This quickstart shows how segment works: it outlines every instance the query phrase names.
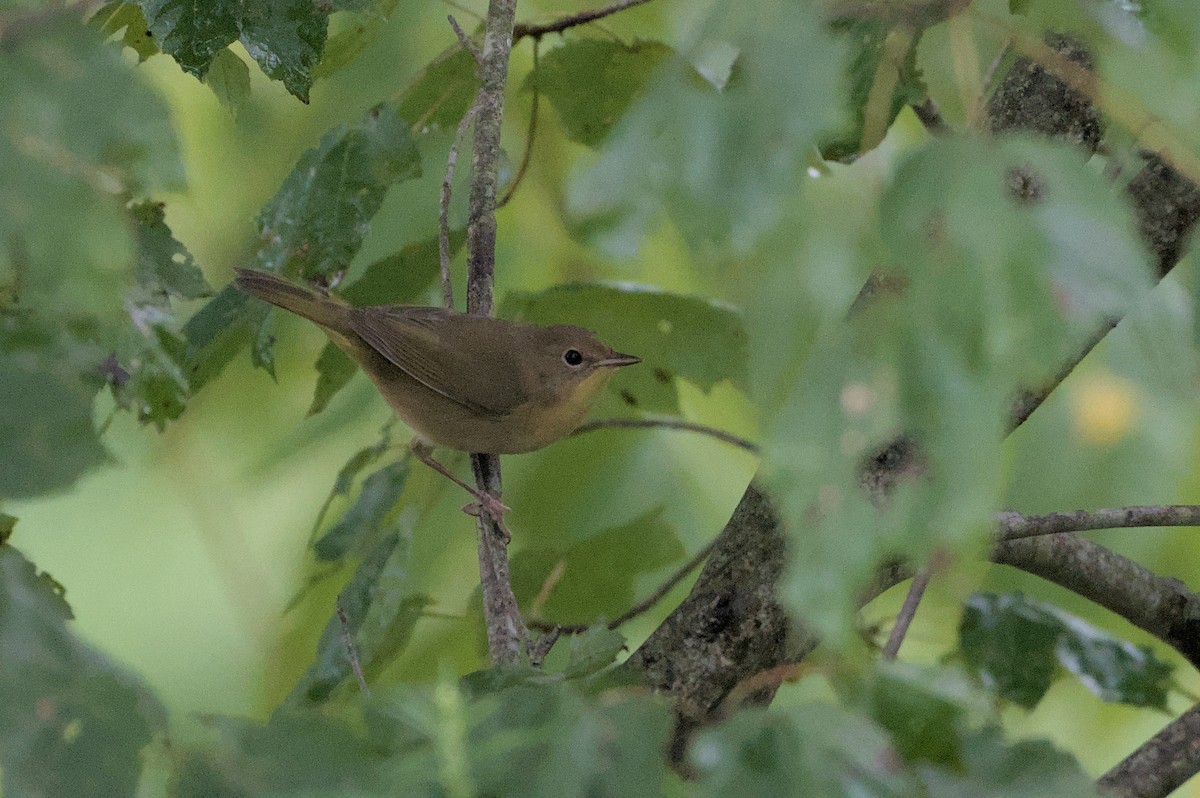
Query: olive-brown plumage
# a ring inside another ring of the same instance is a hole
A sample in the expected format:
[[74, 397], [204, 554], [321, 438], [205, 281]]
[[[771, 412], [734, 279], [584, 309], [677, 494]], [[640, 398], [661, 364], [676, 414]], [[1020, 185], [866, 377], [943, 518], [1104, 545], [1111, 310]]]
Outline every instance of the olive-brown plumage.
[[543, 327], [429, 307], [397, 306], [353, 307], [337, 299], [263, 271], [237, 269], [236, 284], [248, 293], [313, 321], [366, 372], [395, 411], [426, 443], [471, 452], [510, 454], [534, 451], [569, 434], [579, 425], [595, 397], [611, 377], [614, 368], [639, 362], [639, 358], [616, 352], [585, 328], [563, 325]]

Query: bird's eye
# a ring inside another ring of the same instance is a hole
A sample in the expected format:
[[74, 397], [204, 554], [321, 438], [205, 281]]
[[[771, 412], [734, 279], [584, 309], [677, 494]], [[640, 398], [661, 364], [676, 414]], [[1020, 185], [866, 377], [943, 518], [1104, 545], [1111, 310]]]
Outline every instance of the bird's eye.
[[564, 362], [569, 366], [576, 367], [582, 364], [583, 360], [582, 354], [577, 350], [572, 348], [565, 351], [562, 357]]

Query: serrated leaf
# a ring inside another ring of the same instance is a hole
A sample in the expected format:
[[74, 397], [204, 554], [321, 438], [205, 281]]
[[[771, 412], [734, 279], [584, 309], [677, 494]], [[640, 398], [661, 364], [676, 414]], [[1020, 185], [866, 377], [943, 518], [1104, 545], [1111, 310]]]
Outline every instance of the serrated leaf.
[[966, 603], [959, 630], [959, 656], [979, 677], [987, 687], [1002, 697], [1029, 709], [1038, 704], [1059, 672], [1059, 665], [1077, 677], [1092, 692], [1103, 700], [1165, 709], [1171, 666], [1155, 657], [1151, 651], [1114, 638], [1079, 619], [1049, 605], [1024, 598], [1021, 594], [976, 593]]
[[172, 56], [184, 70], [198, 78], [204, 78], [219, 53], [235, 40], [240, 42], [269, 77], [282, 81], [289, 92], [304, 102], [308, 102], [308, 93], [313, 81], [313, 71], [322, 54], [327, 33], [327, 17], [311, 0], [263, 0], [253, 3], [224, 0], [198, 4], [185, 0], [137, 0], [161, 49]]
[[523, 87], [526, 91], [535, 89], [544, 93], [556, 109], [568, 138], [594, 148], [602, 142], [637, 97], [642, 94], [656, 70], [674, 54], [670, 47], [658, 42], [639, 42], [629, 46], [606, 38], [572, 40], [541, 57], [538, 72], [530, 74]]
[[134, 795], [142, 772], [141, 750], [155, 734], [165, 733], [166, 720], [162, 707], [140, 682], [82, 641], [66, 626], [72, 612], [63, 598], [61, 586], [37, 569], [12, 546], [0, 546], [0, 668], [5, 676], [0, 681], [0, 765], [4, 773], [4, 794], [37, 796]]
[[623, 635], [602, 623], [592, 626], [582, 633], [571, 637], [568, 662], [564, 670], [565, 677], [569, 679], [590, 675], [612, 664], [625, 646], [625, 639]]
[[249, 297], [232, 285], [228, 285], [193, 315], [183, 327], [183, 334], [187, 344], [185, 372], [193, 394], [219, 373], [236, 354], [255, 338], [256, 332], [269, 312], [270, 306], [262, 302], [251, 302]]
[[407, 125], [393, 107], [382, 105], [371, 109], [360, 124], [338, 126], [325, 134], [318, 146], [305, 152], [257, 219], [265, 245], [259, 253], [259, 262], [269, 270], [310, 279], [323, 276], [329, 282], [335, 273], [346, 268], [360, 247], [389, 186], [420, 175], [420, 157]]
[[353, 547], [362, 542], [379, 529], [383, 521], [395, 505], [403, 491], [408, 475], [408, 460], [400, 460], [373, 472], [364, 481], [359, 494], [353, 505], [345, 513], [313, 546], [317, 558], [324, 561], [340, 560]]
[[196, 265], [190, 253], [173, 235], [166, 223], [163, 203], [145, 201], [131, 206], [131, 212], [137, 224], [138, 259], [135, 277], [144, 288], [153, 293], [161, 292], [185, 299], [195, 299], [212, 295], [213, 291]]
[[678, 409], [674, 380], [681, 377], [706, 391], [725, 379], [745, 387], [746, 337], [740, 312], [733, 307], [700, 297], [690, 297], [632, 284], [579, 284], [558, 286], [536, 294], [508, 293], [503, 309], [504, 314], [540, 324], [569, 323], [596, 331], [600, 338], [617, 350], [642, 357], [642, 364], [619, 371], [608, 389], [621, 395], [626, 404], [649, 412], [669, 412]]

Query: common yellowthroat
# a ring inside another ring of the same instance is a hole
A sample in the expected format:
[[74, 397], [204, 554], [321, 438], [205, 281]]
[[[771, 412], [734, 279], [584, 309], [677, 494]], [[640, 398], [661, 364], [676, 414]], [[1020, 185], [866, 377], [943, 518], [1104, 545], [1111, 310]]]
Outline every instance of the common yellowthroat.
[[639, 357], [616, 352], [587, 329], [570, 325], [536, 326], [438, 308], [393, 305], [354, 307], [338, 299], [264, 271], [236, 269], [236, 285], [252, 295], [317, 323], [332, 341], [361, 367], [397, 414], [414, 430], [413, 451], [420, 459], [470, 492], [503, 529], [502, 514], [507, 508], [496, 499], [461, 481], [429, 455], [434, 446], [487, 454], [513, 454], [534, 451], [570, 434], [581, 422], [596, 395], [610, 379], [615, 368], [641, 362]]

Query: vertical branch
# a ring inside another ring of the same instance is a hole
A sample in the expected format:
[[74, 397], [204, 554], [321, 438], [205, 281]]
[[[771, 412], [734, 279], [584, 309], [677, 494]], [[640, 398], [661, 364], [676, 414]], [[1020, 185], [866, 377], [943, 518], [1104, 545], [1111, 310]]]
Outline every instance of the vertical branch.
[[[476, 121], [469, 201], [467, 245], [468, 261], [467, 313], [490, 316], [493, 306], [496, 229], [495, 215], [497, 178], [504, 96], [515, 17], [516, 0], [490, 0], [482, 53], [481, 82], [474, 106]], [[480, 512], [477, 521], [481, 585], [490, 656], [493, 664], [514, 664], [518, 662], [528, 634], [511, 588], [506, 546], [494, 520], [488, 513]], [[478, 487], [497, 497], [501, 495], [500, 462], [496, 455], [472, 454], [472, 465]]]

